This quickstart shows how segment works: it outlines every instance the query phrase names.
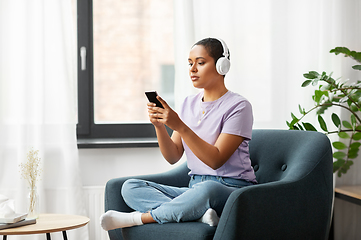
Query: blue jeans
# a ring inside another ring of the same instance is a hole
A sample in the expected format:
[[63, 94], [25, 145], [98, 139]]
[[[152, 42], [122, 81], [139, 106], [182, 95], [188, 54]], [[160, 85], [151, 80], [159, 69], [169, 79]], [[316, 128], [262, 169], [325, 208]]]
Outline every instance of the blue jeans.
[[182, 187], [182, 188], [163, 185], [148, 181], [135, 179], [128, 179], [123, 185], [121, 193], [126, 204], [131, 208], [137, 211], [144, 212], [150, 211], [151, 216], [159, 223], [194, 221], [202, 217], [206, 210], [210, 208], [214, 209], [217, 213], [219, 217], [230, 194], [238, 188], [248, 186], [254, 184], [244, 180], [213, 176], [202, 176], [196, 175], [191, 177], [188, 187]]

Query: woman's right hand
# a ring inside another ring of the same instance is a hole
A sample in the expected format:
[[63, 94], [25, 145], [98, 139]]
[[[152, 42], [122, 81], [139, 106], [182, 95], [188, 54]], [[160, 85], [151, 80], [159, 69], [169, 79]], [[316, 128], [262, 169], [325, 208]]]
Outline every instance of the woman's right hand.
[[147, 104], [148, 108], [148, 113], [150, 122], [156, 127], [160, 127], [164, 125], [163, 123], [159, 122], [159, 118], [157, 116], [161, 113], [156, 110], [159, 108], [157, 108], [155, 103], [148, 102], [150, 103]]
[[165, 109], [156, 107], [156, 103], [147, 103], [150, 122], [155, 126], [159, 147], [165, 159], [171, 164], [178, 162], [182, 155], [184, 151], [180, 135], [175, 131], [173, 131], [172, 137], [170, 137], [165, 127], [165, 123], [160, 122], [164, 119], [160, 118], [163, 116], [161, 111]]

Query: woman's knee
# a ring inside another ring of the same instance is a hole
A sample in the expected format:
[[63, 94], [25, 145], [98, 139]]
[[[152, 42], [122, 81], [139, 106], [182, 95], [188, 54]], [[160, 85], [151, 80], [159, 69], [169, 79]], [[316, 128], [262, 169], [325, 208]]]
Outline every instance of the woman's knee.
[[126, 201], [128, 200], [134, 196], [134, 192], [141, 187], [144, 186], [144, 182], [143, 180], [135, 179], [127, 179], [123, 184], [121, 190], [121, 194], [124, 200]]

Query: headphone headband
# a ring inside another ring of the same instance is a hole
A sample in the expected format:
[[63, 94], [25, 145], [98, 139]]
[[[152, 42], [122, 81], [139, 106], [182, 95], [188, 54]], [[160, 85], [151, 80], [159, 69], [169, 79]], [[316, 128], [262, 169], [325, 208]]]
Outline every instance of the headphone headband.
[[228, 60], [229, 58], [229, 52], [228, 48], [226, 44], [223, 40], [219, 38], [214, 38], [216, 39], [222, 44], [223, 52], [223, 56], [227, 58]]

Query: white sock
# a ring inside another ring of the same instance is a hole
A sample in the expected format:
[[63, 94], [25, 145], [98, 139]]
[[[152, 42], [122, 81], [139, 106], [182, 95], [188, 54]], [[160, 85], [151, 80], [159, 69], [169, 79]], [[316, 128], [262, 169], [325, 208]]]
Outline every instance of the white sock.
[[126, 213], [118, 212], [113, 210], [109, 210], [100, 217], [100, 223], [103, 229], [107, 231], [112, 230], [118, 228], [133, 227], [131, 226], [143, 225], [142, 221], [141, 220], [142, 213], [138, 212]]
[[219, 221], [219, 218], [215, 210], [209, 208], [204, 214], [198, 221], [199, 222], [205, 223], [211, 226], [217, 226]]

